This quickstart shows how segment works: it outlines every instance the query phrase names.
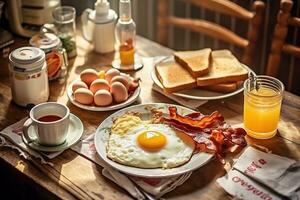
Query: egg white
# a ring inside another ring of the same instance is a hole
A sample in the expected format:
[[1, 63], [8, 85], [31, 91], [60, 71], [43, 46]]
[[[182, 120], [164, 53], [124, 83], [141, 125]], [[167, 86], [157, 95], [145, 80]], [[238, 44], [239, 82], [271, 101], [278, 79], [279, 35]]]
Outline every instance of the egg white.
[[[144, 124], [142, 123], [127, 131], [127, 133], [121, 135], [113, 132], [111, 132], [107, 147], [107, 157], [114, 161], [128, 166], [132, 166], [142, 168], [171, 168], [179, 166], [189, 161], [193, 153], [195, 147], [193, 142], [189, 142], [181, 138], [175, 130], [167, 125], [163, 124]], [[137, 142], [137, 138], [139, 134], [147, 130], [152, 131], [156, 131], [161, 133], [165, 136], [167, 141], [166, 145], [159, 150], [154, 152], [143, 150], [145, 149], [141, 148]]]

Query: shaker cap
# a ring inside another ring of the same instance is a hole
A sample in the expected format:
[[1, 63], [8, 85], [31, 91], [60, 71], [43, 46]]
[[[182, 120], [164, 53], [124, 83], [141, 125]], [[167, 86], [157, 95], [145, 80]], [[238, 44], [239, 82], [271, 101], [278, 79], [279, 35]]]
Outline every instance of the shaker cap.
[[42, 67], [44, 62], [45, 62], [45, 53], [40, 49], [36, 47], [32, 47], [28, 46], [29, 47], [23, 47], [16, 49], [12, 52], [10, 53], [9, 58], [13, 65], [13, 69], [17, 71], [22, 71], [22, 72], [35, 70]]

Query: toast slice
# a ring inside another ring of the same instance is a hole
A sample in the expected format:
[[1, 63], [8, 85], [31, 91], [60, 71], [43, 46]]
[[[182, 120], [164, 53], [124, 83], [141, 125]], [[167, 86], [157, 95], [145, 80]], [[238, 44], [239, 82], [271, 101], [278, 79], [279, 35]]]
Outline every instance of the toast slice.
[[174, 53], [174, 57], [176, 61], [177, 62], [181, 65], [187, 69], [194, 78], [205, 75], [209, 73], [209, 69], [210, 59], [211, 49], [209, 48], [205, 48], [205, 49], [193, 51], [179, 51]]
[[210, 70], [208, 74], [197, 78], [197, 85], [200, 86], [215, 85], [221, 83], [235, 82], [239, 81], [243, 81], [248, 78], [248, 71], [242, 65], [232, 54], [229, 50], [215, 50], [217, 51], [212, 51], [211, 56], [211, 66]]
[[224, 93], [228, 93], [233, 92], [238, 89], [240, 85], [243, 82], [234, 82], [230, 83], [222, 83], [214, 85], [203, 86], [199, 86], [198, 88], [211, 91], [215, 92]]
[[171, 93], [186, 89], [191, 89], [196, 87], [196, 79], [183, 67], [177, 63], [173, 61], [166, 61], [168, 62], [163, 62], [156, 65], [155, 67], [155, 71], [158, 78], [162, 84], [165, 92], [170, 93]]

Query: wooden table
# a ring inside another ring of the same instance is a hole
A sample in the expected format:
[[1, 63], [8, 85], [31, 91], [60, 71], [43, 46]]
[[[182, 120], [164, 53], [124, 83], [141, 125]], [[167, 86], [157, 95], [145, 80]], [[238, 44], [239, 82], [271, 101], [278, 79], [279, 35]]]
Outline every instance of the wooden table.
[[[49, 197], [57, 197], [65, 199], [131, 199], [131, 197], [123, 190], [105, 178], [101, 174], [101, 167], [81, 156], [71, 150], [66, 150], [63, 154], [52, 160], [54, 167], [42, 165], [37, 161], [29, 161], [21, 159], [15, 151], [5, 148], [1, 148], [0, 155], [0, 170], [7, 168], [10, 173], [6, 177], [13, 176], [18, 178], [13, 184], [21, 182], [25, 184], [21, 186], [26, 188], [27, 184], [37, 187], [36, 194]], [[92, 52], [91, 46], [79, 36], [78, 39], [78, 56], [74, 59], [70, 61], [69, 73], [65, 80], [52, 82], [50, 88], [51, 96], [50, 101], [56, 101], [61, 102], [69, 106], [71, 112], [78, 116], [84, 122], [85, 134], [89, 134], [93, 133], [102, 120], [114, 112], [94, 112], [83, 110], [71, 104], [68, 100], [66, 93], [66, 87], [70, 81], [74, 80], [83, 69], [90, 67], [95, 67], [99, 70], [102, 65], [110, 64], [115, 55], [113, 54], [102, 55]], [[248, 145], [259, 145], [264, 146], [269, 149], [274, 153], [296, 159], [300, 159], [300, 98], [285, 91], [281, 119], [279, 126], [279, 132], [273, 139], [267, 140], [257, 140], [247, 137]], [[223, 176], [230, 167], [232, 163], [232, 158], [238, 155], [228, 155], [227, 160], [227, 164], [223, 166], [215, 160], [210, 161], [208, 164], [195, 171], [191, 177], [184, 184], [165, 196], [168, 199], [232, 199], [215, 181], [219, 177]], [[26, 116], [28, 111], [14, 104], [11, 100], [11, 94], [9, 85], [7, 61], [0, 60], [0, 130]], [[215, 110], [221, 111], [225, 117], [226, 121], [232, 124], [242, 123], [243, 94], [222, 100], [211, 101], [201, 106], [199, 110], [204, 113], [210, 113]], [[158, 93], [152, 91], [152, 82], [150, 78], [151, 67], [144, 67], [143, 69], [133, 74], [133, 75], [142, 79], [142, 88], [141, 97], [137, 103], [160, 102], [175, 103]], [[173, 51], [141, 37], [137, 38], [137, 47], [139, 55], [144, 56], [149, 56], [170, 55]], [[0, 181], [4, 186], [6, 180], [1, 178]], [[25, 192], [25, 196], [31, 195]]]

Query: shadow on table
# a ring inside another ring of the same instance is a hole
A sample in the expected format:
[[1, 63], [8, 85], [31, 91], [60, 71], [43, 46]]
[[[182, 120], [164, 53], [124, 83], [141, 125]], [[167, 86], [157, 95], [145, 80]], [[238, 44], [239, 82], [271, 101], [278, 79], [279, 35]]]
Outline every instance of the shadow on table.
[[224, 175], [226, 172], [223, 165], [218, 161], [214, 159], [208, 162], [208, 163], [197, 170], [193, 172], [189, 179], [182, 185], [178, 187], [173, 191], [172, 191], [164, 196], [164, 197], [168, 198], [177, 197], [182, 197], [186, 195], [188, 195], [195, 194], [195, 198], [199, 198], [204, 196], [200, 195], [207, 193], [209, 189], [210, 190], [212, 189], [211, 185], [215, 184], [215, 180], [220, 177]]

